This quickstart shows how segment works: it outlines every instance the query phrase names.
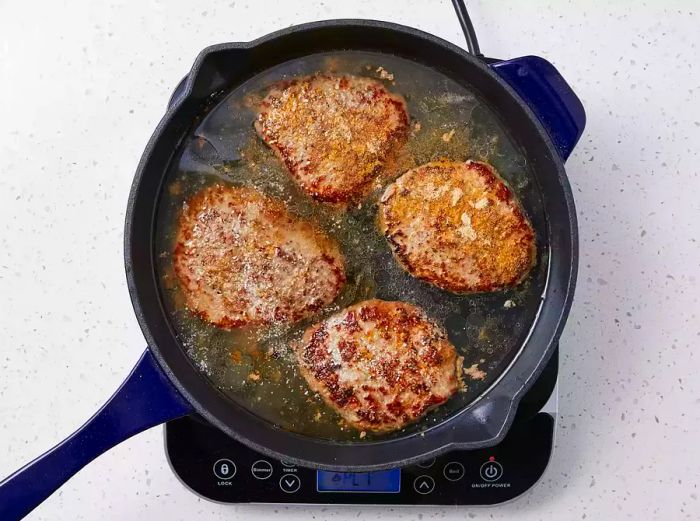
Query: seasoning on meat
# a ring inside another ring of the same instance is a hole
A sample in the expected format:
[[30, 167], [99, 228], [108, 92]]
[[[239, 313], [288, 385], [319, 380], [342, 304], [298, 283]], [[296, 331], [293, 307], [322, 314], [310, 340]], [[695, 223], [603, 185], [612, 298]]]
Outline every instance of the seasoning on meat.
[[443, 329], [430, 320], [421, 309], [403, 302], [392, 302], [373, 299], [356, 304], [307, 329], [300, 343], [294, 347], [301, 372], [311, 388], [315, 391], [351, 425], [360, 430], [387, 431], [399, 429], [423, 416], [427, 411], [447, 401], [459, 389], [462, 361]]
[[245, 326], [297, 321], [313, 314], [334, 300], [345, 283], [344, 261], [338, 245], [313, 224], [290, 213], [282, 201], [266, 196], [251, 188], [215, 185], [200, 191], [184, 205], [180, 217], [174, 256], [174, 267], [190, 310], [204, 319], [222, 328], [229, 329]]
[[345, 203], [362, 198], [371, 188], [372, 182], [380, 176], [405, 142], [409, 132], [409, 119], [404, 101], [400, 96], [390, 93], [381, 82], [369, 78], [350, 76], [315, 75], [279, 83], [272, 88], [261, 104], [255, 127], [259, 135], [272, 149], [285, 165], [302, 189], [317, 200], [326, 202]]
[[418, 167], [407, 172], [386, 188], [380, 202], [379, 223], [397, 259], [410, 274], [450, 292], [475, 292], [492, 291], [515, 285], [522, 281], [534, 264], [536, 251], [535, 235], [531, 224], [513, 195], [492, 166], [482, 162], [464, 162], [436, 161]]

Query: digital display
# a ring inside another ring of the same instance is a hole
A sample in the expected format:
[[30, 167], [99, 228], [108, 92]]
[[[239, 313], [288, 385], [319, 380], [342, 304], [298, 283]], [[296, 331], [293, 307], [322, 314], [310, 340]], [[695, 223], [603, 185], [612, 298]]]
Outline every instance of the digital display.
[[400, 469], [392, 469], [386, 471], [364, 472], [355, 473], [349, 472], [317, 471], [317, 488], [318, 492], [371, 492], [396, 493], [400, 492]]

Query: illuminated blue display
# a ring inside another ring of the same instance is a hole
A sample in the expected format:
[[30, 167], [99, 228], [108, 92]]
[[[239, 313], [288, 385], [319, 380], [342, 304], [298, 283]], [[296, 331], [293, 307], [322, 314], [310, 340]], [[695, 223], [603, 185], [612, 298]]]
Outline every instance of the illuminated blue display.
[[357, 473], [347, 472], [317, 471], [317, 490], [320, 492], [371, 492], [398, 493], [400, 490], [400, 469], [392, 469], [386, 471], [364, 472]]

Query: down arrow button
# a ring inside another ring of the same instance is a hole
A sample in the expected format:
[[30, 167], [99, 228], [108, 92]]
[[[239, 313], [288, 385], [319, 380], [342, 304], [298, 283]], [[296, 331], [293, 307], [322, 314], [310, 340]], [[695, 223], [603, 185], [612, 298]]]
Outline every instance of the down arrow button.
[[280, 479], [279, 486], [282, 491], [289, 494], [294, 493], [298, 491], [301, 485], [300, 479], [297, 475], [293, 474], [284, 474]]

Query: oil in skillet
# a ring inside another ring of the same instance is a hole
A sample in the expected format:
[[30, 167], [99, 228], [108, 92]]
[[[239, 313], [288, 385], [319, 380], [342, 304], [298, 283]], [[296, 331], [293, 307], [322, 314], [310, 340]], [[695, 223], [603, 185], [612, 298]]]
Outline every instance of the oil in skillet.
[[[336, 440], [357, 440], [361, 433], [344, 425], [337, 414], [311, 393], [297, 372], [289, 347], [313, 321], [351, 304], [372, 297], [410, 302], [422, 307], [431, 317], [446, 328], [459, 353], [465, 357], [466, 390], [429, 414], [425, 420], [396, 433], [377, 435], [367, 434], [365, 440], [398, 436], [425, 429], [473, 401], [494, 382], [517, 353], [527, 335], [539, 307], [546, 274], [546, 237], [538, 236], [538, 263], [527, 280], [515, 290], [490, 294], [454, 295], [413, 279], [397, 265], [376, 225], [376, 202], [381, 186], [359, 207], [346, 212], [313, 201], [297, 188], [290, 175], [258, 138], [252, 126], [258, 101], [263, 98], [269, 86], [280, 79], [322, 72], [355, 74], [382, 79], [392, 91], [404, 95], [412, 120], [411, 136], [396, 166], [396, 173], [438, 158], [486, 160], [494, 165], [522, 202], [536, 230], [545, 230], [541, 198], [524, 156], [507, 133], [498, 115], [483, 103], [474, 92], [430, 68], [395, 56], [350, 51], [320, 54], [286, 62], [252, 78], [224, 96], [194, 128], [173, 163], [159, 203], [157, 248], [163, 298], [184, 348], [215, 386], [235, 401], [277, 425], [302, 434]], [[349, 281], [337, 301], [317, 316], [294, 325], [224, 331], [198, 320], [184, 309], [184, 301], [172, 269], [172, 251], [177, 217], [183, 202], [202, 187], [217, 182], [247, 185], [284, 200], [294, 212], [315, 221], [341, 243]]]

